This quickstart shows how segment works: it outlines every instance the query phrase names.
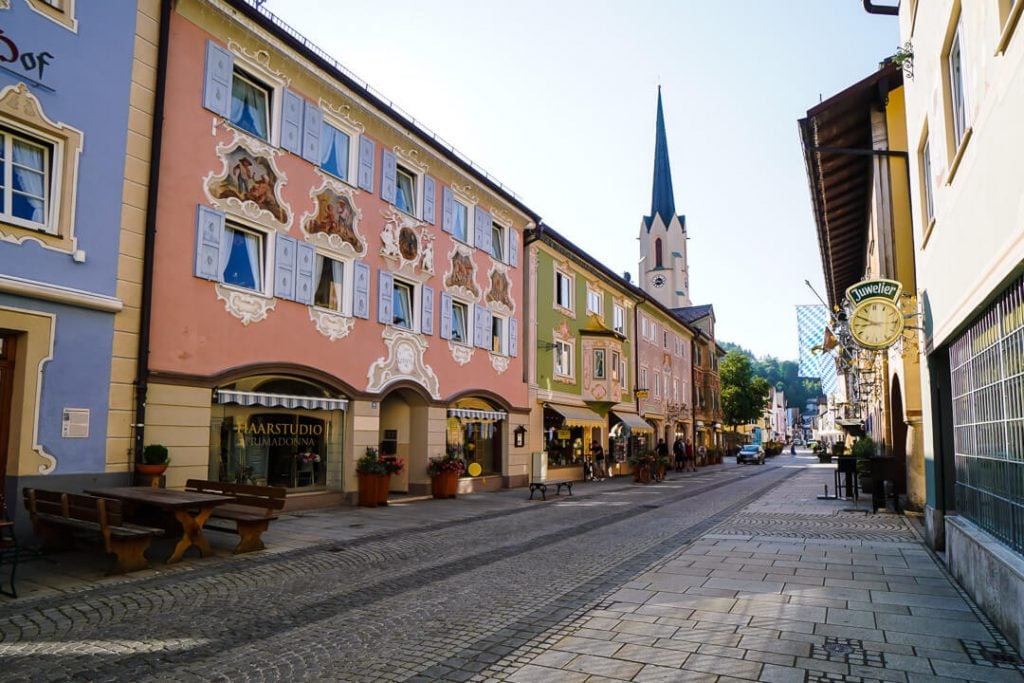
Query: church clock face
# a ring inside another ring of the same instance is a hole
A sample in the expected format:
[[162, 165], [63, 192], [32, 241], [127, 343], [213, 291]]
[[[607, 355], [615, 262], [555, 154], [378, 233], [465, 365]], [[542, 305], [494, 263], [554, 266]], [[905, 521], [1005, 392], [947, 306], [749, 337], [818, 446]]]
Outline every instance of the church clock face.
[[902, 312], [893, 302], [883, 299], [874, 298], [863, 302], [854, 309], [850, 319], [850, 331], [856, 341], [864, 347], [876, 349], [886, 348], [892, 345], [902, 335], [904, 324]]
[[666, 284], [667, 280], [664, 275], [659, 274], [653, 277], [651, 281], [652, 286], [656, 288], [661, 288]]

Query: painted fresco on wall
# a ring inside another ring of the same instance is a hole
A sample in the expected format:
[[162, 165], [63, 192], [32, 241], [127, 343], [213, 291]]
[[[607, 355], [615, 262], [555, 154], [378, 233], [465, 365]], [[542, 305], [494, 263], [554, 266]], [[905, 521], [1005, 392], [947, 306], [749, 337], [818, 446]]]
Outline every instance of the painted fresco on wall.
[[275, 167], [269, 154], [265, 155], [250, 150], [237, 141], [226, 154], [222, 146], [217, 147], [224, 166], [220, 174], [208, 176], [206, 183], [207, 192], [219, 208], [228, 208], [254, 219], [268, 218], [277, 223], [286, 225], [290, 219], [290, 213], [285, 207], [279, 196], [280, 187], [284, 184], [284, 177]]
[[445, 288], [450, 292], [466, 298], [477, 299], [480, 295], [480, 291], [475, 281], [476, 266], [470, 253], [456, 244], [449, 256], [450, 270], [445, 274], [444, 281]]
[[380, 235], [382, 245], [380, 252], [381, 256], [394, 262], [394, 272], [422, 281], [434, 273], [433, 236], [424, 225], [414, 218], [392, 208], [383, 212], [385, 223]]
[[495, 304], [494, 309], [498, 312], [505, 315], [511, 315], [514, 311], [514, 305], [510, 293], [511, 285], [506, 270], [500, 267], [496, 267], [489, 275], [489, 282], [490, 288], [485, 297], [485, 301]]
[[303, 217], [303, 228], [309, 236], [321, 236], [322, 241], [326, 241], [328, 246], [341, 247], [346, 244], [358, 255], [365, 254], [365, 242], [356, 230], [356, 224], [360, 213], [349, 196], [337, 193], [332, 188], [326, 188], [314, 195], [315, 207], [314, 212]]

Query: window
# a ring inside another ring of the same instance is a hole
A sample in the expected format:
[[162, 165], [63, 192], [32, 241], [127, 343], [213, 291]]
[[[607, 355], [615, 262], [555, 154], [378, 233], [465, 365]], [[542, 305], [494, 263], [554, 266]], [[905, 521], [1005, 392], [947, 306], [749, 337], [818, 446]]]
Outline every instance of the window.
[[314, 302], [315, 306], [340, 313], [343, 311], [343, 285], [344, 263], [318, 254], [316, 264]]
[[465, 344], [469, 343], [467, 336], [468, 306], [464, 303], [453, 300], [452, 307], [452, 321], [451, 340], [458, 343]]
[[263, 234], [232, 224], [227, 224], [224, 230], [220, 251], [221, 259], [221, 279], [224, 283], [256, 291], [263, 291], [264, 239]]
[[506, 320], [496, 315], [492, 315], [491, 320], [491, 338], [491, 351], [496, 354], [506, 354], [505, 340], [505, 334]]
[[662, 240], [658, 237], [655, 241], [655, 268], [663, 268]]
[[500, 262], [505, 262], [505, 238], [506, 232], [504, 227], [496, 223], [492, 223], [491, 232], [491, 254], [494, 259]]
[[556, 375], [570, 377], [573, 375], [572, 352], [572, 347], [569, 343], [562, 341], [556, 341], [554, 352], [554, 371]]
[[702, 349], [700, 346], [696, 346], [694, 354], [694, 365], [698, 367], [702, 366]]
[[625, 335], [624, 308], [616, 303], [613, 307], [613, 329], [619, 333]]
[[611, 358], [611, 379], [615, 382], [619, 382], [621, 377], [620, 372], [620, 361], [621, 363], [620, 354], [616, 351], [612, 351]]
[[467, 205], [453, 198], [453, 236], [460, 241], [468, 243], [469, 209]]
[[594, 349], [594, 370], [593, 375], [595, 379], [606, 379], [606, 351], [603, 349]]
[[269, 140], [270, 88], [253, 79], [240, 70], [235, 69], [233, 74], [231, 96], [230, 122], [237, 127], [263, 140]]
[[588, 289], [587, 294], [587, 312], [596, 314], [600, 316], [602, 313], [602, 297], [600, 293], [596, 291]]
[[623, 357], [620, 362], [620, 367], [621, 385], [626, 388], [627, 384], [627, 380], [626, 361]]
[[657, 327], [655, 321], [650, 321], [649, 326], [649, 340], [655, 341], [657, 337]]
[[348, 180], [351, 137], [346, 133], [325, 122], [322, 124], [320, 148], [321, 157], [320, 166], [323, 170], [343, 180]]
[[660, 397], [661, 393], [661, 376], [657, 371], [652, 374], [652, 383], [653, 395], [656, 397]]
[[399, 209], [413, 216], [417, 215], [416, 210], [416, 175], [404, 167], [397, 165], [396, 180], [395, 204]]
[[663, 345], [665, 349], [670, 349], [670, 336], [667, 330], [663, 332]]
[[638, 388], [644, 390], [648, 389], [647, 376], [647, 368], [641, 367], [639, 370], [639, 376], [638, 380], [639, 384]]
[[392, 298], [392, 307], [393, 325], [407, 329], [413, 329], [414, 323], [414, 291], [413, 286], [405, 282], [395, 279], [394, 284]]
[[920, 153], [920, 161], [922, 180], [922, 192], [924, 200], [925, 216], [926, 229], [934, 216], [934, 203], [932, 183], [932, 172], [930, 154], [930, 139], [926, 137]]
[[967, 128], [967, 120], [965, 90], [962, 57], [962, 24], [958, 21], [946, 61], [947, 62], [951, 107], [951, 119], [953, 138], [953, 152], [959, 149]]
[[572, 293], [572, 281], [570, 277], [560, 271], [556, 271], [555, 276], [555, 290], [556, 304], [566, 309], [573, 310]]
[[0, 128], [0, 205], [0, 218], [19, 226], [52, 232], [50, 217], [50, 194], [52, 183], [52, 146], [23, 135]]
[[673, 402], [678, 403], [679, 399], [679, 383], [677, 378], [673, 377], [672, 382], [672, 398]]

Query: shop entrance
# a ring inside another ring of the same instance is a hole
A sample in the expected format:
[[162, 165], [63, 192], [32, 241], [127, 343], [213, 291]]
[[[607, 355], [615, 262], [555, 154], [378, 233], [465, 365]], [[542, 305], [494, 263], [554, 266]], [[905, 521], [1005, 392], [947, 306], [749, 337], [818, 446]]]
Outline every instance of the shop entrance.
[[7, 468], [7, 456], [10, 439], [13, 384], [13, 378], [15, 366], [15, 354], [16, 340], [13, 335], [0, 335], [0, 492], [4, 491], [4, 487]]
[[397, 492], [408, 492], [410, 477], [415, 481], [425, 481], [428, 450], [428, 428], [429, 414], [427, 400], [412, 389], [395, 389], [380, 401], [379, 452], [382, 457], [396, 457], [404, 462], [405, 466], [400, 473], [391, 477], [390, 490]]

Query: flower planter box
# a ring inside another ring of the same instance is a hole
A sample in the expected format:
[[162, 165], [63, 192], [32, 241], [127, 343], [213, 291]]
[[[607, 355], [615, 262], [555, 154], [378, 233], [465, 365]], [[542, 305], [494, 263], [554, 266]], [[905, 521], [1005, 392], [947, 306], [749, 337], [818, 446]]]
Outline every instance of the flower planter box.
[[455, 470], [448, 472], [442, 472], [431, 476], [431, 487], [433, 497], [438, 499], [455, 498], [457, 494], [459, 475]]
[[358, 505], [364, 507], [374, 507], [378, 506], [380, 497], [379, 488], [379, 479], [385, 475], [357, 473], [358, 483]]
[[375, 476], [377, 477], [377, 506], [387, 506], [390, 487], [391, 474], [380, 474]]

